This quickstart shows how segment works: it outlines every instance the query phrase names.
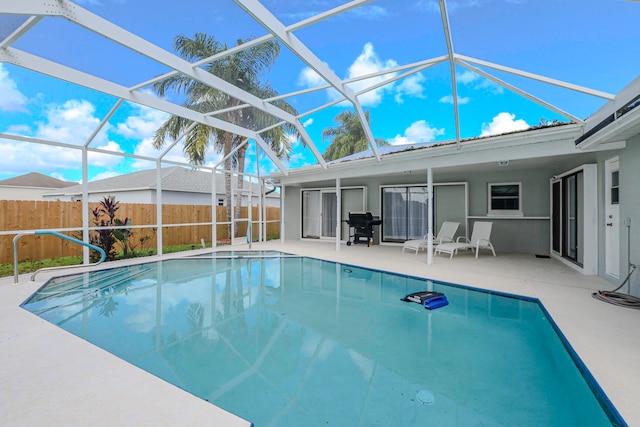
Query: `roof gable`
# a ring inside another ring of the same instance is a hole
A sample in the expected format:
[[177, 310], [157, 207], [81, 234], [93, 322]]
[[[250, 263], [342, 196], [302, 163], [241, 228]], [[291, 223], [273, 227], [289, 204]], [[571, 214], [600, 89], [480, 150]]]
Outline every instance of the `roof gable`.
[[[162, 191], [169, 191], [195, 193], [212, 193], [212, 173], [177, 166], [161, 168]], [[149, 169], [93, 181], [88, 183], [88, 193], [118, 192], [140, 190], [156, 190], [157, 169]], [[60, 191], [48, 193], [51, 195], [62, 194], [71, 195], [81, 194], [83, 190], [82, 185], [78, 184]], [[216, 173], [216, 193], [225, 193], [224, 176]], [[253, 183], [252, 190], [256, 195], [260, 190], [258, 184]], [[232, 185], [235, 185], [236, 180], [235, 175], [232, 179]]]
[[32, 172], [27, 174], [3, 180], [0, 180], [0, 186], [26, 187], [37, 188], [47, 188], [56, 189], [70, 187], [76, 185], [78, 183], [60, 180], [37, 172]]

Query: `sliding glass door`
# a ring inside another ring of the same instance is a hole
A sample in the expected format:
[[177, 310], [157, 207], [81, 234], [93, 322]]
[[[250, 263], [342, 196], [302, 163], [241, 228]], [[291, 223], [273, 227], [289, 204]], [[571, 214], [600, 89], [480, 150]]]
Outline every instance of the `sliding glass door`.
[[335, 191], [315, 190], [307, 190], [302, 193], [303, 198], [302, 209], [302, 237], [318, 239], [324, 237], [335, 237], [337, 214], [336, 212], [337, 200]]
[[[335, 238], [337, 226], [337, 197], [335, 189], [319, 189], [315, 190], [302, 190], [302, 238], [318, 239], [327, 238]], [[365, 211], [364, 187], [357, 188], [346, 188], [341, 190], [342, 203], [341, 216], [342, 221], [348, 219], [348, 211]], [[342, 223], [340, 239], [347, 240], [349, 230], [347, 223]]]
[[578, 265], [582, 265], [583, 259], [582, 243], [583, 239], [583, 212], [579, 207], [581, 204], [581, 196], [583, 193], [583, 173], [580, 171], [560, 178], [552, 182], [552, 231], [551, 235], [552, 239], [552, 243], [551, 248], [553, 252], [569, 260]]
[[381, 229], [382, 233], [382, 240], [385, 242], [403, 242], [407, 240], [408, 230], [407, 224], [408, 200], [408, 187], [386, 187], [382, 189], [382, 225]]
[[[412, 186], [386, 186], [381, 188], [382, 212], [382, 242], [402, 242], [413, 239], [421, 239], [427, 233], [428, 223], [428, 194], [426, 185], [416, 185]], [[433, 233], [436, 234], [443, 221], [453, 221], [461, 223], [457, 234], [464, 234], [466, 221], [466, 184], [455, 183], [434, 185], [433, 219], [434, 223]]]

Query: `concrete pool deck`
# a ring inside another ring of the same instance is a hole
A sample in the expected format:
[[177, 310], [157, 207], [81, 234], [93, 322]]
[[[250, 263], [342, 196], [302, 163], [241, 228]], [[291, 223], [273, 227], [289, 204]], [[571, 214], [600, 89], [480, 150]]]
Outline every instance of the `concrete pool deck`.
[[[24, 426], [39, 425], [207, 425], [246, 426], [250, 424], [106, 352], [20, 308], [20, 304], [52, 276], [66, 274], [62, 271], [40, 273], [35, 282], [29, 282], [29, 275], [21, 275], [19, 285], [13, 285], [13, 277], [0, 278], [0, 372], [2, 376], [2, 398], [0, 402], [0, 425]], [[477, 260], [468, 254], [460, 254], [452, 260], [443, 256], [435, 257], [433, 265], [426, 265], [426, 254], [403, 253], [400, 246], [341, 246], [338, 252], [334, 243], [296, 241], [283, 243], [275, 242], [252, 244], [252, 249], [274, 250], [515, 294], [539, 298], [575, 350], [629, 426], [640, 426], [640, 406], [637, 400], [640, 395], [640, 312], [598, 301], [590, 295], [597, 290], [613, 290], [616, 286], [598, 277], [586, 276], [553, 259], [538, 258], [530, 254], [499, 254], [495, 258], [483, 252]], [[151, 261], [152, 257], [111, 263], [107, 266]], [[208, 249], [168, 255], [167, 258], [212, 251]], [[234, 246], [233, 250], [246, 250], [248, 245]], [[230, 250], [228, 246], [217, 250]]]

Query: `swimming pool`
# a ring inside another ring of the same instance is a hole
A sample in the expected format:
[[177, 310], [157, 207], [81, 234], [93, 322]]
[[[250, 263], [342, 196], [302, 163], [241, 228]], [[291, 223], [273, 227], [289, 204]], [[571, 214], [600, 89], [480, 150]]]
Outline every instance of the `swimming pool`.
[[[51, 280], [22, 307], [185, 390], [259, 425], [458, 425], [462, 426], [485, 425], [625, 425], [618, 414], [555, 328], [544, 308], [533, 300], [307, 258], [255, 252], [219, 252], [214, 255], [117, 268]], [[399, 298], [418, 290], [435, 290], [446, 294], [450, 304], [433, 312]]]

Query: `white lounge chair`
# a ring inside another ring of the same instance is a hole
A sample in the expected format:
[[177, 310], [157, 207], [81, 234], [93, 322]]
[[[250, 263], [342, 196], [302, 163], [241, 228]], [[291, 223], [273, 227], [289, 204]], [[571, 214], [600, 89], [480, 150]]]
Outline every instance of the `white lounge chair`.
[[[433, 238], [433, 245], [438, 245], [447, 242], [453, 242], [455, 234], [459, 226], [459, 222], [444, 221], [441, 226], [437, 236]], [[415, 250], [416, 256], [419, 250], [426, 250], [428, 243], [427, 234], [421, 239], [408, 240], [403, 244], [403, 252], [407, 249]]]
[[492, 252], [494, 257], [496, 256], [494, 248], [490, 240], [492, 226], [492, 222], [482, 222], [478, 221], [474, 223], [471, 239], [470, 240], [463, 236], [459, 236], [456, 242], [448, 243], [444, 243], [437, 246], [435, 250], [435, 254], [441, 253], [450, 254], [450, 259], [461, 249], [470, 249], [475, 252], [475, 257], [477, 258], [480, 249], [490, 249]]

